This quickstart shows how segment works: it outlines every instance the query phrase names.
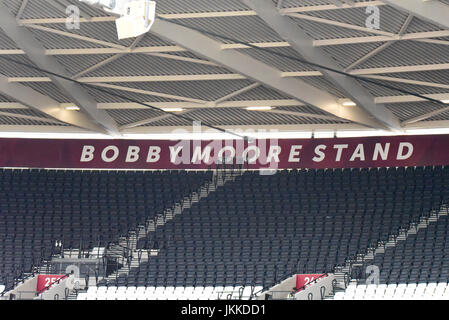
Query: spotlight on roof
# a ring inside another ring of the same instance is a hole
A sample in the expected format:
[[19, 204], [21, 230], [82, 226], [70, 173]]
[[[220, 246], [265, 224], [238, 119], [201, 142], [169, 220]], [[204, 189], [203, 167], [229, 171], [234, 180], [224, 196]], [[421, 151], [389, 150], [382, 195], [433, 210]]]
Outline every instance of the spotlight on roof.
[[442, 103], [449, 104], [449, 99], [445, 100], [441, 100]]
[[250, 107], [247, 107], [246, 110], [253, 111], [265, 111], [274, 109], [270, 106], [254, 106]]
[[168, 112], [181, 112], [185, 110], [182, 108], [162, 108], [163, 111]]
[[345, 101], [341, 104], [344, 106], [356, 106], [356, 103], [350, 100], [349, 101]]
[[156, 2], [148, 0], [79, 0], [79, 1], [101, 9], [108, 13], [111, 13], [120, 17], [116, 20], [116, 26], [119, 40], [133, 37], [137, 37], [149, 31], [155, 21], [156, 9]]
[[78, 106], [74, 105], [68, 105], [70, 106], [66, 106], [65, 109], [65, 110], [72, 111], [79, 111], [80, 109]]

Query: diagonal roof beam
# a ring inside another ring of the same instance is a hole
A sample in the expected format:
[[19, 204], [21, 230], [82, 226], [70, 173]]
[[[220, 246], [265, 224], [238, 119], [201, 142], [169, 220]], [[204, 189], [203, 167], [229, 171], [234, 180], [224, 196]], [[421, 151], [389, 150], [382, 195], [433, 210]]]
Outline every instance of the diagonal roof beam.
[[373, 75], [369, 76], [364, 76], [367, 78], [381, 80], [389, 81], [399, 83], [410, 84], [420, 86], [424, 86], [437, 88], [448, 89], [449, 91], [449, 84], [447, 84], [432, 82], [403, 78], [391, 77], [379, 75]]
[[[169, 118], [173, 116], [173, 114], [166, 114], [162, 115], [146, 119], [132, 123], [126, 124], [120, 127], [121, 130], [128, 129], [132, 128], [146, 125], [162, 120]], [[194, 109], [190, 109], [179, 112], [176, 113], [179, 115], [185, 115], [189, 113], [191, 113], [196, 110]]]
[[[271, 0], [242, 0], [244, 3], [257, 12], [260, 17], [285, 40], [289, 42], [292, 47], [308, 61], [334, 69], [342, 69], [325, 52], [318, 48], [313, 47], [313, 40], [292, 20], [280, 14]], [[376, 105], [374, 101], [374, 97], [355, 79], [323, 69], [322, 72], [325, 78], [341, 89], [346, 95], [366, 112], [371, 115], [378, 121], [391, 130], [400, 130], [401, 126], [400, 122], [392, 112], [382, 105]]]
[[396, 8], [402, 11], [408, 12], [422, 19], [437, 25], [446, 29], [449, 29], [449, 6], [442, 3], [443, 2], [435, 1], [411, 0], [383, 0], [383, 2]]
[[340, 118], [333, 116], [317, 114], [314, 114], [296, 111], [272, 109], [273, 110], [262, 110], [257, 112], [262, 112], [274, 114], [289, 115], [295, 116], [312, 118], [319, 119], [337, 121], [342, 121]]
[[312, 16], [310, 15], [294, 13], [290, 13], [292, 14], [287, 14], [288, 16], [297, 18], [310, 21], [326, 24], [339, 27], [348, 29], [361, 31], [369, 33], [377, 34], [383, 36], [393, 37], [396, 35], [393, 33], [384, 31], [360, 26], [341, 22], [333, 20], [317, 17]]
[[93, 43], [102, 45], [104, 46], [118, 49], [124, 52], [129, 51], [127, 47], [114, 43], [101, 40], [69, 32], [37, 25], [29, 25], [26, 27], [39, 30], [46, 32], [55, 34], [75, 39]]
[[[391, 42], [386, 42], [379, 47], [358, 59], [345, 69], [345, 73], [346, 72], [350, 70], [368, 60], [386, 49], [396, 42], [397, 41], [389, 41]], [[410, 14], [407, 18], [398, 34], [400, 38], [406, 31], [409, 25], [413, 19], [413, 15]]]
[[94, 122], [86, 115], [80, 112], [66, 110], [61, 107], [60, 103], [40, 93], [29, 87], [16, 83], [10, 83], [7, 78], [7, 77], [0, 75], [0, 92], [5, 95], [17, 101], [26, 106], [33, 108], [50, 116], [55, 119], [72, 125], [90, 130], [95, 132], [106, 133], [104, 129]]
[[[19, 26], [15, 18], [4, 4], [3, 1], [0, 1], [0, 27], [27, 55], [30, 60], [40, 68], [69, 78], [70, 76], [62, 65], [53, 57], [45, 56], [45, 49], [41, 43], [34, 37], [32, 33], [24, 28]], [[82, 86], [56, 76], [50, 75], [51, 81], [60, 89], [83, 111], [95, 122], [109, 133], [113, 135], [118, 135], [119, 133], [116, 122], [103, 110], [98, 110], [96, 101], [86, 92]]]
[[217, 105], [218, 103], [226, 101], [241, 94], [245, 93], [261, 85], [258, 83], [254, 83], [250, 85], [235, 91], [231, 93], [221, 97], [218, 99], [212, 102], [213, 105]]
[[146, 90], [130, 87], [114, 85], [103, 83], [93, 83], [93, 85], [105, 88], [113, 89], [114, 90], [118, 90], [135, 93], [139, 94], [159, 97], [176, 100], [192, 103], [200, 104], [204, 104], [208, 102], [203, 100], [192, 98], [175, 95], [165, 93], [157, 92]]
[[154, 24], [151, 31], [158, 36], [169, 41], [185, 48], [209, 60], [220, 64], [253, 80], [275, 89], [296, 99], [302, 102], [316, 107], [338, 117], [359, 123], [370, 127], [385, 128], [383, 125], [362, 109], [358, 107], [348, 108], [342, 106], [336, 97], [325, 91], [321, 90], [298, 79], [282, 77], [281, 71], [237, 50], [222, 50], [221, 43], [199, 32], [161, 19], [157, 19]]
[[405, 124], [403, 125], [410, 124], [425, 120], [432, 117], [443, 113], [449, 111], [449, 107], [445, 107], [422, 115], [406, 120], [402, 123]]
[[[112, 56], [80, 72], [73, 76], [73, 79], [77, 79], [83, 75], [98, 69], [124, 56], [126, 54], [116, 54]], [[131, 50], [135, 48], [141, 40], [142, 39], [144, 35], [141, 35], [135, 39], [128, 49]]]

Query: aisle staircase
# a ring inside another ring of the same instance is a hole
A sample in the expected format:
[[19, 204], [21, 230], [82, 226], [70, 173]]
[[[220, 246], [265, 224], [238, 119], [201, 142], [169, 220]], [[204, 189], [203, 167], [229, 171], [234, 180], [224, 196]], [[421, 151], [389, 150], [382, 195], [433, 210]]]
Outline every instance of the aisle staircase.
[[[378, 254], [384, 254], [387, 249], [394, 247], [401, 241], [405, 241], [409, 235], [414, 235], [420, 230], [425, 229], [432, 223], [436, 223], [440, 217], [449, 215], [449, 204], [442, 204], [439, 209], [435, 209], [421, 216], [418, 221], [410, 222], [407, 227], [401, 228], [397, 234], [392, 234], [387, 241], [379, 241], [376, 247], [368, 248], [365, 254], [359, 254], [353, 259], [347, 259], [347, 260], [344, 266], [340, 266], [335, 269], [335, 275], [337, 282], [337, 288], [340, 288], [336, 292], [343, 290], [345, 290], [350, 283], [356, 283], [357, 279], [350, 279], [353, 268], [365, 266], [371, 261], [373, 261]], [[326, 298], [332, 299], [332, 296]]]
[[182, 213], [185, 209], [189, 208], [194, 204], [205, 198], [230, 181], [234, 181], [236, 177], [243, 174], [243, 170], [234, 170], [230, 171], [214, 171], [213, 176], [211, 181], [207, 181], [197, 192], [194, 192], [170, 208], [168, 208], [163, 212], [149, 219], [142, 225], [140, 225], [134, 230], [129, 231], [128, 235], [119, 239], [118, 243], [107, 249], [107, 256], [121, 260], [123, 266], [113, 273], [103, 279], [102, 283], [117, 279], [122, 275], [128, 275], [131, 269], [137, 268], [143, 263], [147, 262], [150, 257], [158, 255], [159, 249], [137, 249], [137, 243], [141, 240], [150, 237], [155, 231]]

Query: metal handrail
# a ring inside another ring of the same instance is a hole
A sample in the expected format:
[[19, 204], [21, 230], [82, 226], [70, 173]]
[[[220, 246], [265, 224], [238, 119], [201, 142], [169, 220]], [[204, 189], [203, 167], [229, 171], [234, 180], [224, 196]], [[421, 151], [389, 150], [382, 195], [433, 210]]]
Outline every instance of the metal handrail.
[[56, 284], [58, 284], [63, 280], [68, 278], [71, 274], [67, 274], [65, 275], [49, 285], [50, 286], [45, 287], [39, 291], [37, 291], [36, 296], [38, 296], [44, 292], [48, 290]]
[[328, 273], [325, 273], [321, 275], [315, 279], [311, 281], [303, 286], [299, 288], [297, 288], [295, 293], [296, 293], [305, 289], [305, 288], [310, 286], [311, 284], [319, 282], [317, 281], [328, 276]]

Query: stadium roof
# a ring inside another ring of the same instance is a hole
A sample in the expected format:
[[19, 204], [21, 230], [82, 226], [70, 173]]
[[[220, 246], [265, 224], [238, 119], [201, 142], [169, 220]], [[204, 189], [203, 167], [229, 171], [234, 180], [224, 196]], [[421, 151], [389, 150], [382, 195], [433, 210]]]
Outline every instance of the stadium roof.
[[[449, 128], [449, 106], [425, 100], [409, 92], [449, 103], [449, 0], [370, 0], [157, 0], [157, 12], [159, 17], [148, 34], [136, 39], [118, 40], [113, 16], [74, 0], [0, 0], [0, 57], [16, 60], [24, 65], [0, 58], [0, 131], [50, 132], [55, 133], [87, 131], [117, 135], [135, 133], [168, 133], [177, 128], [191, 126], [190, 121], [137, 103], [142, 102], [155, 107], [181, 111], [176, 113], [217, 127], [234, 128], [275, 129], [289, 131], [320, 131], [376, 129], [398, 132], [406, 128]], [[312, 66], [304, 60], [396, 87], [403, 91], [380, 86]], [[79, 6], [81, 14], [80, 29], [68, 29], [66, 7], [71, 4]], [[380, 9], [380, 24], [378, 29], [369, 27], [366, 22], [372, 16], [371, 5]], [[90, 85], [83, 86], [27, 65], [33, 66]], [[272, 107], [267, 110], [247, 110], [248, 107]], [[75, 106], [81, 110], [71, 110]]]

